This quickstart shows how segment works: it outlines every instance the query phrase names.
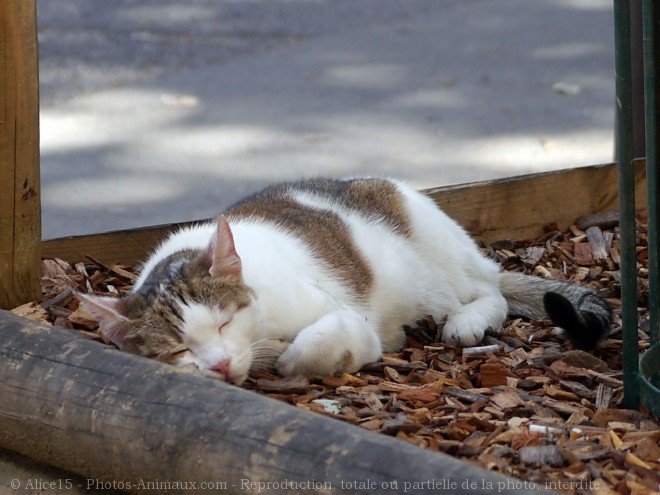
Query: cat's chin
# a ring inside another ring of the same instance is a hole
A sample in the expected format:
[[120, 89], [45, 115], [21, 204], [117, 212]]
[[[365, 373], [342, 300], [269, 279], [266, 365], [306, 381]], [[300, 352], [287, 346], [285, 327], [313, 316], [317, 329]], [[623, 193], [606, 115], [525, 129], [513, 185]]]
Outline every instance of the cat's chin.
[[220, 373], [210, 370], [205, 370], [201, 373], [204, 377], [221, 381], [234, 385], [239, 386], [247, 379], [247, 376], [230, 374], [226, 376]]
[[226, 376], [224, 374], [216, 372], [215, 371], [201, 368], [193, 362], [187, 362], [189, 363], [175, 365], [178, 370], [199, 376], [225, 382], [234, 385], [240, 386], [247, 378], [247, 374], [237, 374], [231, 373]]

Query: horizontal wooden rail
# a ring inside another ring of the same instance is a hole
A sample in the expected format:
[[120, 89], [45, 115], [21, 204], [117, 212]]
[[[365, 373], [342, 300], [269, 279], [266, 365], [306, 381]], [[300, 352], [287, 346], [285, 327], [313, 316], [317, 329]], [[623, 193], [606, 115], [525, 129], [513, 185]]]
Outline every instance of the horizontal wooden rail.
[[[526, 175], [489, 181], [430, 189], [426, 191], [442, 209], [464, 226], [472, 235], [481, 240], [489, 242], [508, 239], [515, 240], [533, 238], [543, 234], [545, 226], [554, 223], [562, 230], [571, 225], [579, 216], [611, 209], [618, 209], [617, 164], [608, 164]], [[637, 208], [642, 209], [646, 204], [644, 160], [638, 160], [635, 165]]]
[[[434, 188], [425, 190], [445, 212], [460, 223], [478, 239], [485, 241], [531, 238], [543, 234], [543, 227], [551, 223], [557, 223], [560, 228], [566, 228], [579, 217], [585, 214], [617, 208], [617, 175], [614, 163], [559, 171], [527, 175], [491, 181]], [[49, 240], [42, 244], [43, 258], [61, 258], [72, 262], [85, 260], [86, 254], [108, 263], [120, 261], [130, 265], [140, 262], [153, 250], [166, 234], [181, 225], [163, 225], [136, 229]], [[646, 200], [643, 162], [638, 162], [636, 169], [638, 187], [637, 196], [640, 208], [644, 207]]]

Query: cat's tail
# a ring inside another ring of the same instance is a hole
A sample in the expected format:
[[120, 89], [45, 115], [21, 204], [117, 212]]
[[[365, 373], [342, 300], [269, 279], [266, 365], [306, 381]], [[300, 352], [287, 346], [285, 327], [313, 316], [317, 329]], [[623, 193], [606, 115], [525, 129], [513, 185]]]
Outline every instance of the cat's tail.
[[501, 272], [500, 277], [500, 289], [508, 304], [508, 314], [529, 318], [549, 317], [554, 323], [564, 329], [577, 347], [588, 350], [594, 348], [600, 339], [604, 337], [610, 329], [613, 320], [612, 311], [608, 304], [590, 288], [572, 283], [548, 279], [512, 272]]

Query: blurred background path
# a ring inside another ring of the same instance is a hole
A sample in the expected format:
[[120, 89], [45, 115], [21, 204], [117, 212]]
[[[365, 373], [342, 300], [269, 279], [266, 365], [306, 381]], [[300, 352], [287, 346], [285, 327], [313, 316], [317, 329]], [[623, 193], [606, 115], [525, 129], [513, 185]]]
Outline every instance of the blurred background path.
[[38, 1], [41, 80], [41, 129], [44, 238], [89, 233], [211, 217], [244, 195], [272, 181], [303, 176], [377, 174], [404, 178], [420, 188], [613, 161], [614, 67], [612, 4], [607, 0], [305, 0], [58, 0]]

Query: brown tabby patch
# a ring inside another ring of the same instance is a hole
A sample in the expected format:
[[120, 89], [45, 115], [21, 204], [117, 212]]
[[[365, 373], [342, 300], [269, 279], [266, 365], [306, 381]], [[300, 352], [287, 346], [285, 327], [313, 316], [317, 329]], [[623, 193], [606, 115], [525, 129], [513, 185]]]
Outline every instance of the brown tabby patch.
[[411, 228], [407, 214], [403, 206], [403, 199], [392, 183], [379, 179], [364, 179], [346, 180], [317, 179], [272, 186], [235, 205], [226, 212], [229, 220], [256, 219], [278, 226], [304, 241], [319, 259], [324, 261], [344, 284], [352, 290], [357, 298], [367, 298], [373, 282], [373, 272], [356, 245], [346, 224], [336, 213], [301, 204], [290, 195], [301, 192], [336, 202], [341, 207], [361, 213], [370, 219], [388, 224], [395, 232], [405, 236], [410, 235]]
[[368, 217], [381, 219], [391, 227], [394, 232], [405, 237], [410, 237], [412, 230], [408, 214], [405, 209], [402, 196], [393, 184], [388, 181], [379, 179], [357, 179], [352, 181], [348, 181], [346, 189], [347, 206], [355, 209]]

